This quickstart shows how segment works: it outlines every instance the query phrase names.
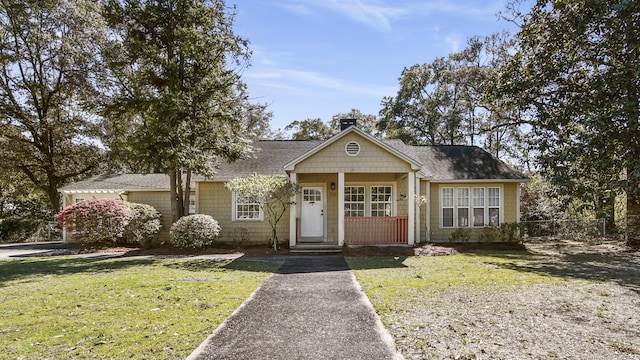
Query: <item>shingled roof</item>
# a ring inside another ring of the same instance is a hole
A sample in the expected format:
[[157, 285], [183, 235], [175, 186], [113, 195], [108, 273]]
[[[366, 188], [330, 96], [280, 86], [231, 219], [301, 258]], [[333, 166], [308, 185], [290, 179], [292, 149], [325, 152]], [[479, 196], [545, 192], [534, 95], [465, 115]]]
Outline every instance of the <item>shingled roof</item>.
[[[412, 146], [404, 144], [401, 140], [381, 140], [387, 145], [417, 161], [422, 165], [421, 171], [429, 180], [436, 181], [491, 180], [526, 181], [526, 176], [480, 148], [473, 146]], [[255, 143], [256, 152], [249, 158], [230, 163], [222, 163], [213, 178], [194, 176], [194, 181], [226, 181], [236, 177], [248, 176], [254, 173], [271, 175], [278, 174], [286, 174], [283, 166], [324, 143], [319, 141], [263, 140]], [[169, 177], [164, 174], [115, 174], [113, 175], [101, 175], [60, 188], [59, 191], [65, 192], [167, 191], [169, 187]]]
[[[111, 192], [138, 191], [169, 191], [169, 176], [165, 174], [106, 174], [97, 176], [81, 181], [73, 183], [59, 189], [59, 191], [64, 192]], [[192, 181], [192, 188], [195, 188], [195, 184]]]
[[219, 168], [214, 177], [208, 180], [215, 180], [223, 181], [238, 177], [250, 176], [254, 173], [269, 175], [274, 175], [279, 174], [286, 175], [283, 165], [319, 145], [323, 142], [318, 140], [305, 141], [283, 140], [262, 140], [253, 144], [256, 150], [252, 157], [231, 163], [222, 163]]
[[404, 144], [401, 140], [386, 140], [387, 144], [409, 155], [422, 163], [422, 171], [428, 179], [435, 181], [485, 180], [527, 180], [526, 176], [484, 150], [475, 146], [454, 145], [432, 146], [412, 146]]

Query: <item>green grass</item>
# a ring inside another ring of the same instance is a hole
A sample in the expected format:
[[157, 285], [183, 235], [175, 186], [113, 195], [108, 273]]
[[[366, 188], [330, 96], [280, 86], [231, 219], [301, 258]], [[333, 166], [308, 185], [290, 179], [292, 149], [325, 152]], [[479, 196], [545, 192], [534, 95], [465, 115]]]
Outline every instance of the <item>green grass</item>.
[[436, 298], [439, 292], [475, 291], [501, 291], [509, 287], [520, 287], [545, 283], [559, 283], [560, 279], [534, 272], [523, 272], [518, 269], [532, 266], [536, 263], [533, 257], [523, 252], [477, 252], [450, 256], [428, 257], [352, 257], [347, 260], [357, 279], [379, 314], [383, 315], [398, 309], [408, 310], [412, 304], [423, 304], [426, 298]]
[[0, 261], [0, 358], [93, 358], [184, 358], [224, 321], [277, 267], [277, 263], [180, 259], [125, 258], [121, 259], [87, 259], [63, 257]]

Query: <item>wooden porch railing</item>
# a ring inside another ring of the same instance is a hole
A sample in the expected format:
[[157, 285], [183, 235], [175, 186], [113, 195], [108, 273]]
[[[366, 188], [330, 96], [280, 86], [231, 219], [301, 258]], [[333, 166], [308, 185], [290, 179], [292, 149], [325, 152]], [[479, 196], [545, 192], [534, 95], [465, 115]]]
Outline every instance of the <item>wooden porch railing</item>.
[[408, 216], [383, 216], [381, 217], [345, 217], [345, 243], [349, 244], [366, 245], [397, 244], [408, 244]]

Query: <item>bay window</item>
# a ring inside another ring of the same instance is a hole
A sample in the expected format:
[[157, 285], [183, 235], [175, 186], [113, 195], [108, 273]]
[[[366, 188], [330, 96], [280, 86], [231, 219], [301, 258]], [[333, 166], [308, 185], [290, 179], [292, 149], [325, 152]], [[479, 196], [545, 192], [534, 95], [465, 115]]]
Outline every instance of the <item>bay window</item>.
[[440, 187], [440, 203], [441, 225], [444, 228], [448, 228], [496, 226], [500, 225], [502, 213], [501, 196], [501, 187], [452, 187]]

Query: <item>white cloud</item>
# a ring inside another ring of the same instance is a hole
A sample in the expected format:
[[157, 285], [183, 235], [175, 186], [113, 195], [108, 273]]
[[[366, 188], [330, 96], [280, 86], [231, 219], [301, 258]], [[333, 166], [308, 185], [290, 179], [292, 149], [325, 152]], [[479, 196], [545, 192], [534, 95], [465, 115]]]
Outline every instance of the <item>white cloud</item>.
[[263, 68], [255, 71], [246, 71], [245, 76], [252, 84], [279, 90], [283, 90], [294, 94], [323, 92], [329, 90], [329, 91], [377, 97], [381, 98], [384, 96], [393, 95], [398, 90], [394, 87], [352, 83], [339, 78], [327, 76], [316, 72], [295, 70], [291, 69]]
[[289, 11], [309, 16], [317, 13], [317, 9], [322, 9], [339, 14], [355, 22], [363, 24], [383, 32], [390, 32], [394, 22], [406, 17], [419, 17], [435, 13], [442, 13], [464, 17], [486, 20], [496, 19], [496, 14], [505, 8], [506, 0], [494, 0], [489, 2], [467, 1], [434, 0], [426, 1], [391, 1], [369, 0], [303, 0], [277, 5]]
[[383, 32], [387, 32], [391, 31], [391, 23], [395, 20], [407, 13], [407, 9], [393, 5], [385, 5], [382, 1], [368, 0], [306, 0], [308, 1], [285, 4], [281, 7], [293, 12], [308, 15], [316, 13], [315, 9], [324, 9], [341, 15], [351, 20], [368, 26]]

